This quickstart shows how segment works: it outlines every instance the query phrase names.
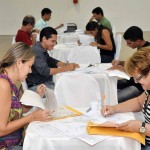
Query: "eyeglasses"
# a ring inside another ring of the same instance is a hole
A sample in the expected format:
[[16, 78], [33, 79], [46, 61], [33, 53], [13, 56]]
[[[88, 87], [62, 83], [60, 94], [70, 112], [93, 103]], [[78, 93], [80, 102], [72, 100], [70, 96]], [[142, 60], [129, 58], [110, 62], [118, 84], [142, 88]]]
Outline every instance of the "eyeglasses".
[[135, 78], [134, 76], [133, 78], [135, 83], [139, 83], [139, 81], [145, 76], [143, 75], [139, 75], [139, 76]]

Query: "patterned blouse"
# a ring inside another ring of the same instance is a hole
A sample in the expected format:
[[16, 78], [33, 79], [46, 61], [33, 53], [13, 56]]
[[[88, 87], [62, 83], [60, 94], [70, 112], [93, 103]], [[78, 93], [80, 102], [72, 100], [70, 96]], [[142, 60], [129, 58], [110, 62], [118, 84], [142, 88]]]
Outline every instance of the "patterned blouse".
[[[149, 91], [145, 91], [146, 97], [146, 99], [142, 109], [143, 114], [144, 112], [145, 123], [146, 123], [150, 124], [150, 103], [147, 104], [148, 99], [149, 95]], [[150, 137], [148, 136], [146, 136], [146, 143], [150, 145]]]
[[[2, 74], [1, 73], [0, 78], [6, 79], [9, 82], [11, 90], [12, 95], [11, 100], [12, 100], [10, 112], [8, 120], [8, 122], [16, 120], [22, 117], [22, 108], [21, 104], [19, 100], [19, 92], [17, 88], [11, 81], [7, 75]], [[22, 128], [18, 130], [5, 136], [1, 137], [0, 138], [0, 149], [4, 150], [9, 149], [19, 144], [22, 140], [22, 136], [23, 128]]]

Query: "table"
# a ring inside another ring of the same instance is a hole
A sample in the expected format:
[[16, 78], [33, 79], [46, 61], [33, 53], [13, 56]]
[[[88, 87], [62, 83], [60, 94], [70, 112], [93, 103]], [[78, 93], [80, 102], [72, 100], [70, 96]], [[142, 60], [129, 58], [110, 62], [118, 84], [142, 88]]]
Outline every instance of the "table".
[[79, 38], [78, 34], [74, 33], [70, 32], [72, 33], [65, 33], [58, 35], [57, 36], [57, 42], [58, 44], [65, 43], [71, 43], [69, 42], [73, 43], [71, 42], [76, 42], [80, 39]]
[[71, 43], [58, 44], [56, 45], [53, 50], [49, 51], [48, 52], [50, 56], [54, 58], [63, 62], [66, 62], [69, 54], [72, 49], [76, 46], [79, 45], [75, 42]]
[[[105, 96], [107, 104], [112, 105], [118, 104], [117, 89], [117, 84], [118, 76], [123, 77], [124, 74], [125, 76], [125, 73], [119, 71], [107, 71], [105, 70], [111, 67], [111, 65], [110, 63], [104, 64], [106, 63], [101, 64], [95, 64], [95, 66], [89, 67], [85, 67], [89, 65], [87, 64], [81, 64], [81, 69], [83, 65], [84, 66], [83, 69], [82, 69], [78, 71], [67, 72], [54, 75], [54, 77], [53, 79], [55, 84], [57, 84], [57, 82], [62, 75], [68, 73], [75, 73], [79, 72], [88, 74], [95, 78], [98, 83], [98, 84], [100, 88], [100, 92], [102, 95], [105, 94]], [[112, 73], [114, 72], [114, 74]]]
[[[42, 136], [39, 130], [36, 130], [36, 127], [41, 126], [40, 130], [44, 129], [44, 125], [47, 123], [45, 122], [41, 123], [37, 122], [33, 122], [32, 124], [31, 122], [27, 129], [23, 146], [23, 150], [34, 150], [32, 149], [41, 150], [49, 150], [47, 149], [54, 150], [77, 150], [84, 150], [82, 149], [91, 150], [100, 150], [98, 149], [107, 150], [111, 150], [109, 149], [118, 150], [140, 150], [141, 148], [141, 144], [137, 141], [133, 139], [124, 137], [119, 137], [111, 136], [102, 141], [101, 141], [96, 144], [92, 146], [78, 139], [74, 138], [70, 138], [66, 136], [62, 136], [62, 135], [56, 137], [55, 135], [54, 135], [50, 137], [47, 137], [43, 134]], [[50, 128], [51, 124], [54, 121], [51, 121], [51, 123], [49, 122], [49, 126]], [[97, 135], [98, 138], [101, 135]], [[65, 119], [61, 120], [64, 121]], [[43, 125], [43, 128], [41, 128], [42, 127]], [[50, 131], [45, 131], [48, 132]]]

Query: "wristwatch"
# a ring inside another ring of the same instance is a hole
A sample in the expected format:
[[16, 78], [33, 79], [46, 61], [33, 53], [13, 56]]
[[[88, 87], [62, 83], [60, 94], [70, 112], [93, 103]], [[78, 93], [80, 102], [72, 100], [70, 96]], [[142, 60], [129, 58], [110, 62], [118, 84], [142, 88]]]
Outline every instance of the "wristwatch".
[[140, 133], [145, 133], [146, 132], [145, 123], [146, 122], [142, 122], [142, 126], [140, 128]]

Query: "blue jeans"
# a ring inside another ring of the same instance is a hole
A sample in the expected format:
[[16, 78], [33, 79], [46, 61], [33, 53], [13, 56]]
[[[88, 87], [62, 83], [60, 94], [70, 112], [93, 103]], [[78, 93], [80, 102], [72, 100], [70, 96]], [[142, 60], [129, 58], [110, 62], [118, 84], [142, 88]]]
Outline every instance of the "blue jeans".
[[109, 56], [101, 54], [100, 55], [101, 59], [101, 63], [111, 63], [114, 58], [113, 56]]
[[8, 149], [10, 150], [23, 150], [23, 147], [19, 145], [15, 146], [12, 147]]
[[[55, 86], [53, 81], [48, 81], [44, 83], [43, 83], [46, 87], [50, 89], [54, 89], [54, 85]], [[35, 85], [35, 86], [29, 88], [29, 90], [36, 91], [36, 90], [39, 85]]]
[[150, 145], [144, 145], [146, 146], [142, 145], [141, 146], [141, 150], [150, 150]]

